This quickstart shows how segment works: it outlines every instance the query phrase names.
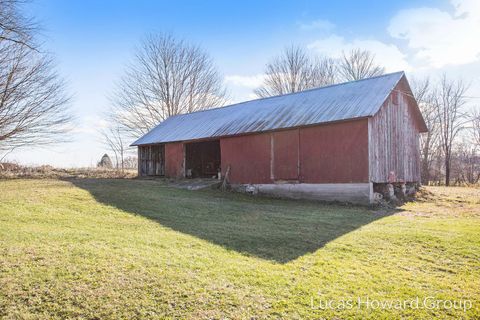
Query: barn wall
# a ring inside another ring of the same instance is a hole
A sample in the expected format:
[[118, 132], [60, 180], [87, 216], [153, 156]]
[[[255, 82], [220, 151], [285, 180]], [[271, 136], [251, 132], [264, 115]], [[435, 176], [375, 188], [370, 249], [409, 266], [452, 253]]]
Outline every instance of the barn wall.
[[230, 174], [229, 179], [231, 183], [238, 183], [242, 184], [250, 183], [254, 184], [259, 183], [268, 183], [272, 181], [270, 177], [271, 169], [271, 133], [258, 134], [221, 139], [220, 143], [222, 172], [225, 174], [227, 167], [230, 166]]
[[271, 141], [273, 146], [272, 161], [272, 169], [271, 176], [273, 180], [282, 180], [287, 181], [291, 180], [298, 181], [299, 179], [300, 162], [299, 155], [299, 146], [300, 134], [299, 136], [300, 129], [292, 130], [273, 132]]
[[368, 123], [367, 119], [357, 120], [333, 124], [321, 125], [312, 127], [279, 131], [268, 133], [234, 137], [221, 139], [222, 171], [224, 175], [227, 167], [231, 167], [229, 179], [231, 183], [242, 184], [267, 184], [277, 182], [328, 183], [368, 183]]
[[184, 177], [184, 143], [169, 143], [165, 145], [165, 176], [172, 178], [179, 178]]
[[398, 182], [416, 182], [420, 181], [419, 125], [413, 109], [415, 107], [411, 98], [399, 92], [405, 90], [405, 82], [400, 82], [395, 89], [399, 91], [393, 91], [379, 111], [375, 116], [369, 119], [369, 132], [370, 148], [369, 152], [370, 170], [370, 180], [375, 183]]
[[368, 182], [368, 119], [358, 120], [305, 128], [300, 129], [300, 181], [307, 183], [351, 183]]

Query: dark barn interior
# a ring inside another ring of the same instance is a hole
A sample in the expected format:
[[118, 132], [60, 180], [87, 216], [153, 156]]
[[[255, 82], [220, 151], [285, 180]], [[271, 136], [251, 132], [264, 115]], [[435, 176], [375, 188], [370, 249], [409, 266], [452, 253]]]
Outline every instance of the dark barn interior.
[[140, 175], [145, 176], [145, 175], [152, 176], [165, 176], [165, 148], [164, 144], [158, 144], [156, 145], [150, 145], [139, 147], [139, 161]]
[[190, 178], [211, 178], [217, 175], [220, 170], [221, 161], [220, 146], [220, 140], [213, 140], [215, 141], [210, 141], [191, 143], [185, 144], [185, 150], [186, 176]]

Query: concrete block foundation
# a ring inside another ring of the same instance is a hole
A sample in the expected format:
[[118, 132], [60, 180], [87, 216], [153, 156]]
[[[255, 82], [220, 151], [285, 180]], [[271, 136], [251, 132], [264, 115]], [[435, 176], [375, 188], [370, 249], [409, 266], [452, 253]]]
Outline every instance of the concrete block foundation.
[[237, 191], [253, 194], [266, 195], [276, 197], [296, 199], [303, 199], [323, 201], [338, 201], [342, 202], [367, 205], [372, 202], [372, 189], [370, 183], [342, 183], [320, 184], [296, 183], [284, 183], [282, 184], [261, 184], [239, 185], [232, 185], [232, 188]]

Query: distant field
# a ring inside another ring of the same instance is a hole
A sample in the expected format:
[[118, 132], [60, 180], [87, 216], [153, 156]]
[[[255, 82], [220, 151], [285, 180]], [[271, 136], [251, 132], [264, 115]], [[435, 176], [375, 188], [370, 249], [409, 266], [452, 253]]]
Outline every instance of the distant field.
[[[0, 318], [13, 319], [79, 318], [90, 319], [140, 318], [237, 319], [331, 319], [480, 318], [480, 189], [430, 187], [423, 192], [419, 201], [407, 204], [395, 211], [282, 200], [265, 199], [215, 191], [191, 191], [174, 189], [159, 181], [127, 179], [88, 179], [34, 180], [0, 180]], [[366, 306], [366, 301], [408, 301], [414, 298], [470, 302], [465, 311], [440, 304], [438, 308], [381, 308], [375, 305]], [[353, 307], [340, 306], [341, 301], [354, 301]], [[331, 300], [331, 308], [320, 309]]]

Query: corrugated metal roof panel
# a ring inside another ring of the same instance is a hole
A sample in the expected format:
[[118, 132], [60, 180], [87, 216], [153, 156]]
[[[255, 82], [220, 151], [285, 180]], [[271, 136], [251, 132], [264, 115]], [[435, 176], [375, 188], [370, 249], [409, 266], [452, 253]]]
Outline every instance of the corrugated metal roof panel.
[[397, 72], [381, 76], [283, 95], [244, 102], [228, 106], [169, 117], [131, 145], [139, 145], [201, 139], [213, 137], [227, 136], [303, 126], [356, 118], [372, 116], [376, 113], [395, 86], [405, 73]]

